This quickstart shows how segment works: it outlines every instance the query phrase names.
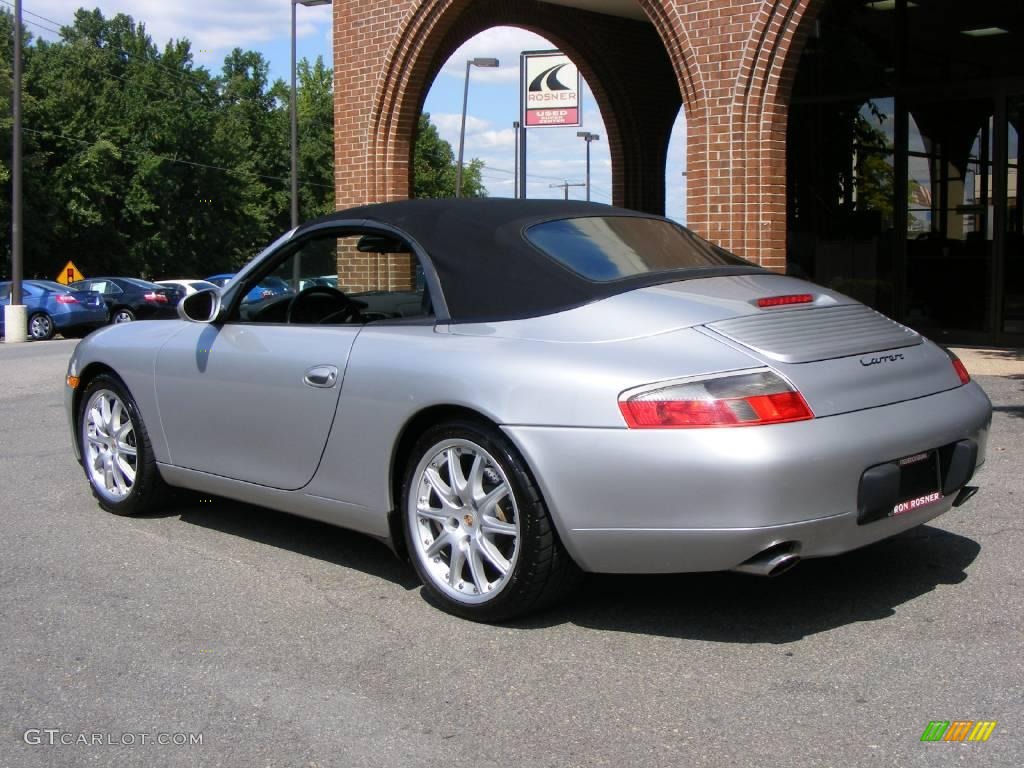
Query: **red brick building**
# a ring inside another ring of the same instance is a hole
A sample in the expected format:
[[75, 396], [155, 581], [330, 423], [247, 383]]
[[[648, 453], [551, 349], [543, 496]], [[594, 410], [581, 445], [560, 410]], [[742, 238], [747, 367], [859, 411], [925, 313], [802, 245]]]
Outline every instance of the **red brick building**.
[[970, 340], [1006, 342], [1024, 338], [1024, 270], [1018, 145], [1024, 101], [1024, 3], [992, 0], [744, 0], [335, 0], [336, 176], [338, 206], [408, 197], [414, 128], [429, 87], [445, 60], [467, 39], [492, 26], [512, 25], [540, 33], [573, 58], [591, 87], [605, 124], [612, 163], [614, 204], [662, 214], [664, 207], [665, 162], [671, 126], [682, 105], [687, 119], [687, 224], [709, 239], [771, 268], [799, 273], [846, 291], [923, 330]]

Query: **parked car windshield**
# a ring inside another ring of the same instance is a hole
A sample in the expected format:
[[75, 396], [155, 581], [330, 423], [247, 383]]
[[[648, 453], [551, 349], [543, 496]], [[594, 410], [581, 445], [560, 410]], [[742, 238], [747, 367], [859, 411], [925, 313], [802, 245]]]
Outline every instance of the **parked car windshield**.
[[607, 282], [647, 273], [724, 266], [751, 266], [750, 262], [706, 241], [680, 226], [663, 219], [623, 216], [566, 218], [537, 224], [526, 230], [526, 239], [551, 258], [589, 280]]

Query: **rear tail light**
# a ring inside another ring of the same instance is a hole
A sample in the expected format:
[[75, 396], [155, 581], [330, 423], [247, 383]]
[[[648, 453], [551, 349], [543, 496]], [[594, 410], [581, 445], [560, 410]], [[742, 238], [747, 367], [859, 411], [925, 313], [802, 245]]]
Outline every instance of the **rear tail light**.
[[944, 349], [949, 357], [950, 357], [951, 363], [959, 378], [962, 384], [967, 384], [971, 380], [970, 375], [966, 367], [956, 354], [948, 349]]
[[628, 426], [633, 429], [724, 427], [749, 426], [791, 422], [812, 419], [814, 415], [801, 394], [785, 380], [770, 370], [758, 370], [697, 380], [692, 380], [627, 391], [620, 396], [619, 406]]
[[151, 302], [163, 303], [167, 303], [168, 299], [164, 294], [153, 292], [149, 292], [144, 295], [144, 300]]
[[76, 304], [80, 301], [75, 297], [69, 294], [59, 294], [55, 297], [57, 302], [63, 304]]

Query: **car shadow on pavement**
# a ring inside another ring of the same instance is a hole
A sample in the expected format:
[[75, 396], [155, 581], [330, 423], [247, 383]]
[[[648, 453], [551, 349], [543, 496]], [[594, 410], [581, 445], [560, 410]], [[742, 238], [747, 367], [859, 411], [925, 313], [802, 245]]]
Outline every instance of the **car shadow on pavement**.
[[515, 628], [532, 629], [568, 623], [596, 629], [729, 643], [786, 643], [856, 622], [881, 620], [893, 616], [899, 606], [944, 585], [958, 584], [967, 578], [966, 570], [981, 550], [974, 540], [925, 525], [857, 551], [838, 556], [804, 561], [792, 570], [774, 579], [728, 573], [646, 576], [591, 575], [577, 593], [562, 604], [542, 614], [508, 625]]
[[1018, 418], [1024, 418], [1024, 406], [1015, 405], [1011, 406], [996, 405], [992, 407], [994, 412], [1003, 413], [1011, 417]]
[[[772, 579], [729, 573], [683, 574], [645, 576], [589, 575], [580, 588], [551, 610], [503, 625], [510, 630], [530, 630], [568, 624], [594, 629], [731, 643], [786, 643], [849, 624], [890, 618], [899, 606], [944, 585], [955, 585], [967, 579], [966, 571], [982, 549], [976, 541], [926, 524], [874, 545], [840, 556], [804, 561], [787, 573]], [[372, 575], [409, 591], [420, 586], [411, 566], [395, 557], [384, 544], [367, 536], [316, 521], [237, 502], [215, 499], [211, 505], [189, 502], [168, 509], [157, 516], [179, 517], [182, 521]]]
[[418, 587], [419, 583], [411, 567], [397, 558], [386, 545], [372, 537], [317, 521], [235, 501], [214, 498], [206, 502], [190, 500], [158, 512], [152, 517], [178, 517], [181, 521], [359, 571], [396, 584], [407, 590]]

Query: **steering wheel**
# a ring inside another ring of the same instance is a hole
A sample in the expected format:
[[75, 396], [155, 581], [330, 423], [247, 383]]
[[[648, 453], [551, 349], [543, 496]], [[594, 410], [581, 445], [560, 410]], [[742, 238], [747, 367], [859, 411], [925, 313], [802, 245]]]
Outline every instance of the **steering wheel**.
[[[289, 303], [286, 314], [286, 323], [314, 323], [323, 324], [330, 321], [339, 322], [346, 322], [350, 319], [358, 319], [360, 315], [361, 303], [350, 298], [341, 291], [329, 286], [315, 285], [301, 291], [293, 297]], [[310, 311], [317, 305], [328, 305], [326, 313]]]

